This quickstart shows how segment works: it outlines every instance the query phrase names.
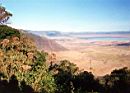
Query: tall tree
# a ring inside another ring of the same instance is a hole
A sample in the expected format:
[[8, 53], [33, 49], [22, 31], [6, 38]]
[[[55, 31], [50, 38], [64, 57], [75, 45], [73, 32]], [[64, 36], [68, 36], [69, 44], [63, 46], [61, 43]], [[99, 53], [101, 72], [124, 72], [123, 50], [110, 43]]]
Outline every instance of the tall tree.
[[6, 24], [9, 19], [12, 15], [10, 12], [6, 11], [5, 7], [4, 7], [0, 5], [0, 25]]

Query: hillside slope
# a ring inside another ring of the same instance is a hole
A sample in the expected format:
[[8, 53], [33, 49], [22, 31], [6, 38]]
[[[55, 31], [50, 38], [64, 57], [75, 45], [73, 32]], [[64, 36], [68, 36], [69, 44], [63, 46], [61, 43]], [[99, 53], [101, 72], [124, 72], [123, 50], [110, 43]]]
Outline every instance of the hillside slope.
[[23, 34], [23, 32], [17, 29], [12, 28], [5, 25], [0, 25], [0, 93], [42, 93], [41, 91], [45, 91], [44, 93], [54, 93], [56, 87], [53, 76], [49, 73], [47, 63], [47, 53], [43, 51], [38, 51], [34, 43], [26, 33], [25, 31]]
[[31, 33], [27, 33], [27, 35], [33, 39], [36, 45], [36, 46], [39, 50], [52, 51], [63, 51], [67, 50], [67, 49], [59, 44], [54, 40], [49, 39], [45, 37], [41, 37], [37, 35]]

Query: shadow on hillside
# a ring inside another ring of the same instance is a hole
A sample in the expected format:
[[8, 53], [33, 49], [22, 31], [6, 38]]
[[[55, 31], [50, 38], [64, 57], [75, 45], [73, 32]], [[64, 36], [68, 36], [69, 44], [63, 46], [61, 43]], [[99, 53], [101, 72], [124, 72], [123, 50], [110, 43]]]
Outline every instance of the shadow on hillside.
[[16, 77], [17, 76], [12, 75], [10, 79], [8, 80], [10, 81], [6, 80], [2, 80], [1, 77], [5, 76], [2, 74], [0, 74], [0, 92], [3, 93], [34, 93], [34, 90], [28, 85], [26, 85], [25, 81], [23, 81], [20, 83], [20, 87], [18, 81]]

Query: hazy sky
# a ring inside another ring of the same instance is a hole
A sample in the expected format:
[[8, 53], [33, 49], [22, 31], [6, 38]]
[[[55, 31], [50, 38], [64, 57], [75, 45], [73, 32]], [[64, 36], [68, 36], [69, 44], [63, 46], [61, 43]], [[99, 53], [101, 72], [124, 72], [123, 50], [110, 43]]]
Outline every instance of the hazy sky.
[[76, 32], [85, 31], [119, 31], [126, 30], [124, 31], [130, 30], [130, 0], [0, 0], [5, 7], [12, 13], [13, 13], [13, 17], [11, 19], [12, 24], [11, 25], [17, 28], [32, 30], [47, 30], [66, 31], [78, 31]]

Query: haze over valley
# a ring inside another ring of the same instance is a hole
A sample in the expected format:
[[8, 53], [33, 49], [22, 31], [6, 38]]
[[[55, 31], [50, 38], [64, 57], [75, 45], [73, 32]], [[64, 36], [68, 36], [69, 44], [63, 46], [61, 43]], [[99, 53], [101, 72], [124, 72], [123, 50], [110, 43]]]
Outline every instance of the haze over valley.
[[[56, 53], [57, 57], [57, 60], [67, 59], [76, 64], [81, 70], [83, 69], [87, 71], [92, 71], [93, 74], [97, 76], [102, 76], [106, 74], [109, 74], [113, 69], [125, 67], [130, 67], [130, 33], [129, 31], [125, 32], [81, 32], [77, 33], [71, 32], [67, 32], [49, 31], [28, 31], [36, 35], [41, 37], [44, 41], [40, 40], [36, 41], [37, 42], [41, 42], [41, 43], [37, 43], [37, 46], [42, 46], [42, 41], [43, 42], [48, 42], [48, 44], [44, 43], [43, 44], [43, 46], [47, 46], [49, 52], [53, 52]], [[46, 40], [45, 40], [45, 36], [48, 39], [48, 40]], [[60, 47], [54, 47], [58, 45]], [[33, 39], [36, 40], [36, 38]], [[52, 41], [47, 41], [50, 40]]]

